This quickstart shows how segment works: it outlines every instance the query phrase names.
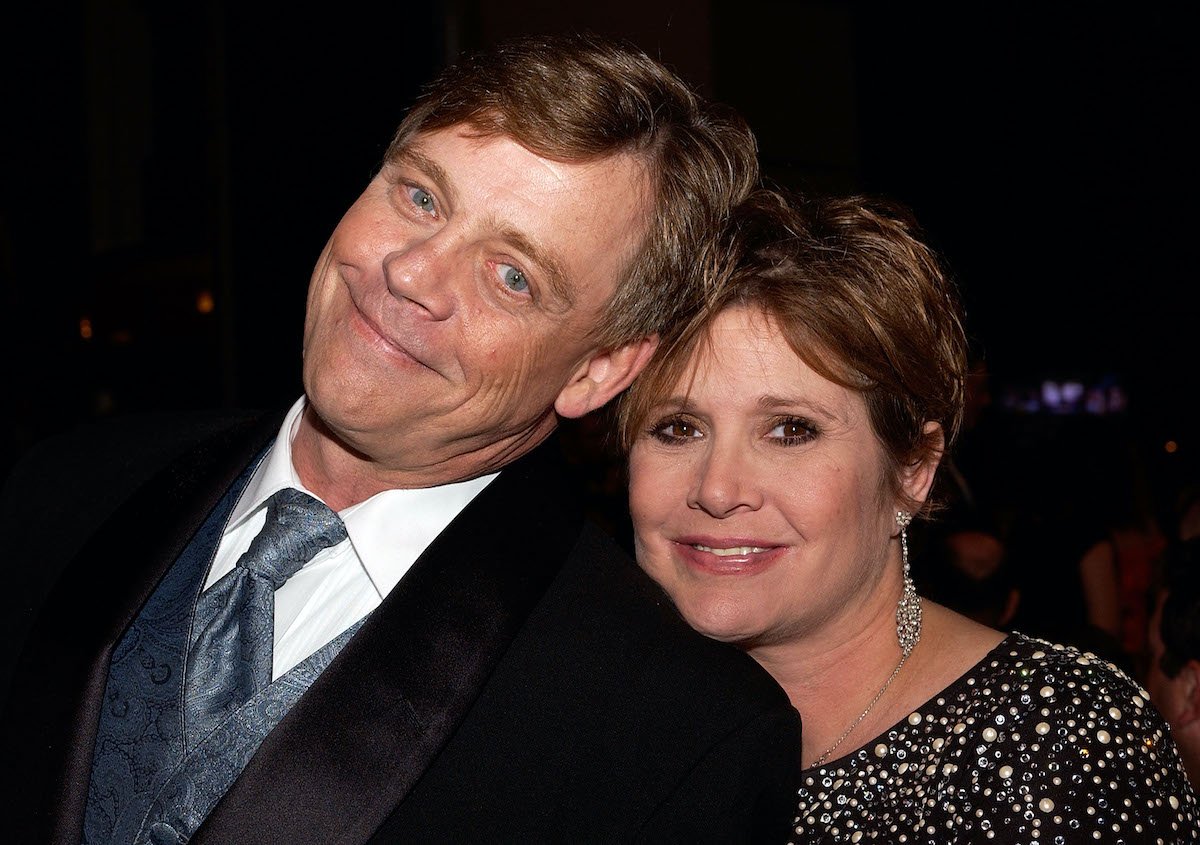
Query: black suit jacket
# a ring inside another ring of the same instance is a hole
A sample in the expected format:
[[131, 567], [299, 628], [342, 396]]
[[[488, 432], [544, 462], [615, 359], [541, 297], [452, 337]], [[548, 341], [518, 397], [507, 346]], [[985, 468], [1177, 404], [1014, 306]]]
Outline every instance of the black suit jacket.
[[[192, 843], [363, 843], [363, 842], [783, 842], [794, 808], [799, 719], [769, 675], [735, 649], [703, 639], [685, 626], [656, 585], [649, 581], [609, 538], [586, 522], [567, 482], [554, 443], [542, 446], [502, 471], [426, 551], [338, 657], [266, 739], [241, 776], [193, 838]], [[80, 529], [62, 513], [71, 513], [72, 499], [93, 503], [104, 491], [86, 484], [80, 457], [89, 449], [57, 444], [54, 457], [73, 459], [77, 484], [50, 501], [20, 494], [48, 475], [27, 462], [5, 494], [15, 519], [13, 530], [29, 546], [19, 554], [39, 573], [61, 568], [61, 561], [42, 559], [44, 547], [71, 559], [32, 626], [29, 645], [19, 662], [3, 725], [7, 794], [28, 796], [4, 819], [16, 841], [79, 842], [96, 727], [112, 648], [217, 499], [278, 428], [279, 416], [210, 425], [205, 439], [176, 456], [181, 447], [160, 448], [174, 457], [144, 484], [133, 485], [144, 472], [127, 465], [122, 484], [137, 487], [121, 505], [79, 505], [84, 523], [97, 523]], [[57, 541], [50, 541], [37, 525], [58, 525]]]

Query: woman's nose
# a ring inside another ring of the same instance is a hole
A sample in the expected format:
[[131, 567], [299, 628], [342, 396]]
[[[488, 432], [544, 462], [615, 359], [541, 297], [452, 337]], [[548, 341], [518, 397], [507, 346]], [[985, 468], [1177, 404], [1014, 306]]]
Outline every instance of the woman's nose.
[[762, 486], [759, 482], [754, 461], [736, 446], [729, 445], [712, 448], [699, 465], [688, 498], [689, 507], [702, 510], [716, 518], [724, 518], [739, 512], [757, 510], [762, 504]]

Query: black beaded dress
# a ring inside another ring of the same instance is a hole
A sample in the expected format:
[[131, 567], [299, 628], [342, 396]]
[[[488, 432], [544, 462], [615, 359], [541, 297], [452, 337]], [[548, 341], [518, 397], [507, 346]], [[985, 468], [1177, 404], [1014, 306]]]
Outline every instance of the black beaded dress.
[[1111, 663], [1073, 649], [1012, 633], [963, 676], [896, 725], [858, 750], [803, 773], [792, 843], [863, 842], [904, 843], [1034, 843], [1056, 845], [1083, 843], [1200, 843], [1200, 812], [1168, 729], [1142, 689]]

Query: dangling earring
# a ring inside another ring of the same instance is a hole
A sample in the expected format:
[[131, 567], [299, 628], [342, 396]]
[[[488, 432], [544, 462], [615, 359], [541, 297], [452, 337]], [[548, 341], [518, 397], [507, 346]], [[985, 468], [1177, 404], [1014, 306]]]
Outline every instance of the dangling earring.
[[897, 633], [900, 647], [904, 657], [908, 656], [920, 639], [922, 616], [920, 598], [916, 592], [910, 571], [907, 529], [912, 520], [912, 515], [904, 511], [897, 511], [895, 518], [900, 530], [903, 571], [903, 592], [896, 611]]

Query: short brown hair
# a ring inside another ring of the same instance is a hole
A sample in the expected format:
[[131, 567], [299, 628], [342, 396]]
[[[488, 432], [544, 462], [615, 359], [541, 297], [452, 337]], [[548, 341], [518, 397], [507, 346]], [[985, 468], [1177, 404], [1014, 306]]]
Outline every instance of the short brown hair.
[[[758, 308], [774, 319], [795, 353], [824, 378], [863, 394], [873, 431], [888, 457], [890, 493], [904, 500], [900, 469], [938, 457], [939, 439], [922, 431], [927, 421], [939, 423], [948, 449], [961, 423], [966, 373], [966, 343], [961, 307], [954, 286], [906, 208], [884, 200], [861, 197], [800, 199], [765, 190], [754, 193], [734, 214], [723, 240], [727, 265], [706, 308], [666, 342], [624, 399], [619, 411], [622, 444], [628, 449], [655, 401], [668, 394], [686, 371], [695, 350], [706, 341], [713, 316], [732, 306]], [[918, 503], [905, 502], [913, 512]]]
[[592, 335], [602, 347], [615, 347], [661, 331], [699, 308], [708, 278], [702, 270], [711, 265], [711, 242], [734, 204], [747, 195], [758, 177], [756, 141], [743, 120], [731, 110], [702, 101], [677, 75], [633, 46], [588, 34], [525, 36], [470, 55], [441, 73], [427, 88], [404, 119], [388, 149], [388, 159], [397, 156], [418, 134], [465, 124], [482, 135], [505, 135], [543, 158], [576, 163], [625, 153], [640, 160], [651, 182], [648, 233]]

